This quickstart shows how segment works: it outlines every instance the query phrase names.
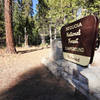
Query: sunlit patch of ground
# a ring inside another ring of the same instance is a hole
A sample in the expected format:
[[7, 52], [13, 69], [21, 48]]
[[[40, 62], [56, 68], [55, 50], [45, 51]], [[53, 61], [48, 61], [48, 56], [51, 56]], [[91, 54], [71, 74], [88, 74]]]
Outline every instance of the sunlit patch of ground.
[[17, 76], [19, 76], [28, 70], [32, 68], [36, 68], [36, 67], [41, 65], [41, 63], [40, 63], [42, 58], [47, 56], [47, 55], [49, 51], [49, 49], [42, 49], [38, 47], [31, 47], [29, 48], [17, 48], [18, 54], [10, 54], [12, 55], [6, 54], [5, 55], [4, 50], [1, 49], [0, 52], [1, 50], [0, 59], [0, 90], [4, 89], [9, 88], [10, 85], [14, 85], [10, 83], [12, 83], [12, 81], [17, 81], [19, 77]]
[[100, 50], [99, 50], [95, 51], [95, 52], [93, 61], [92, 66], [100, 67]]

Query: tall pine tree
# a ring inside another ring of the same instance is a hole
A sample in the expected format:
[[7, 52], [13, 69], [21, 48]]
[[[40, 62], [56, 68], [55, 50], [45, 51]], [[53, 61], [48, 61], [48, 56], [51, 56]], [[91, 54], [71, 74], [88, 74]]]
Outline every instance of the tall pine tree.
[[5, 0], [4, 4], [5, 6], [5, 24], [6, 38], [6, 52], [9, 53], [15, 53], [16, 51], [14, 44], [13, 32], [12, 23], [12, 0]]

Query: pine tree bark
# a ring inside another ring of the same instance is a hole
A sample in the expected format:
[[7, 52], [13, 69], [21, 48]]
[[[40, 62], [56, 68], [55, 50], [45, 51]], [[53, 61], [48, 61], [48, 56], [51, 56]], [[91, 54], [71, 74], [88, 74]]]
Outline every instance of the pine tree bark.
[[5, 3], [5, 24], [6, 38], [6, 52], [9, 53], [16, 53], [16, 50], [14, 44], [13, 34], [12, 23], [12, 0], [5, 0], [4, 5]]
[[24, 40], [24, 46], [27, 47], [28, 47], [28, 35], [26, 30], [26, 26], [24, 29], [25, 33], [24, 38], [25, 42]]

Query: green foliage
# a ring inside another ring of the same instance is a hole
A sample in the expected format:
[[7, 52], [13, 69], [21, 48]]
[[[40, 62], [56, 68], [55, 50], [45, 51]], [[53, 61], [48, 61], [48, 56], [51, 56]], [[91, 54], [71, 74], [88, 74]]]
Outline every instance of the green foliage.
[[[76, 20], [77, 20], [77, 18], [76, 14], [78, 9], [81, 8], [82, 8], [82, 13], [80, 17], [80, 18], [90, 14], [94, 14], [100, 18], [100, 0], [38, 0], [37, 9], [37, 14], [33, 16], [33, 6], [34, 0], [32, 3], [32, 0], [12, 0], [14, 1], [13, 4], [13, 25], [14, 37], [16, 45], [23, 45], [25, 38], [24, 40], [25, 33], [25, 29], [28, 36], [28, 39], [29, 45], [36, 45], [41, 44], [43, 38], [44, 40], [45, 38], [45, 42], [48, 43], [50, 42], [50, 30], [53, 38], [55, 36], [55, 32], [57, 37], [59, 36], [60, 38], [60, 33], [61, 27], [65, 24], [67, 24]], [[4, 12], [3, 1], [5, 0], [0, 0], [0, 37], [4, 38], [5, 34], [4, 23]], [[44, 44], [43, 44], [41, 45], [46, 45]], [[51, 26], [51, 31], [50, 29]]]
[[5, 35], [4, 32], [5, 34], [4, 23], [4, 5], [3, 0], [0, 0], [0, 36], [2, 39]]
[[67, 23], [71, 23], [69, 22], [76, 20], [76, 12], [78, 8], [79, 4], [78, 6], [78, 1], [76, 0], [70, 0], [72, 1], [68, 0], [37, 0], [39, 1], [38, 8], [38, 15], [37, 13], [38, 17], [38, 22], [39, 24], [37, 25], [41, 26], [39, 28], [43, 34], [44, 27], [46, 30], [49, 30], [49, 27], [47, 27], [51, 24], [52, 32], [53, 34], [55, 29], [56, 29], [58, 34], [60, 33], [60, 30], [63, 25]]
[[13, 16], [14, 30], [14, 34], [16, 45], [20, 45], [20, 44], [24, 43], [25, 39], [24, 41], [25, 29], [26, 27], [26, 33], [28, 34], [29, 40], [29, 44], [32, 44], [33, 43], [32, 40], [31, 36], [33, 36], [33, 32], [32, 32], [34, 27], [33, 12], [33, 8], [32, 7], [33, 5], [32, 0], [16, 0], [14, 3], [14, 9]]
[[46, 30], [48, 35], [50, 33], [49, 26], [51, 26], [51, 30], [53, 34], [52, 34], [53, 36], [55, 32], [55, 28], [57, 32], [56, 36], [57, 35], [60, 33], [61, 27], [65, 24], [67, 24], [76, 20], [77, 20], [77, 18], [76, 13], [77, 15], [77, 10], [80, 8], [82, 8], [81, 14], [80, 18], [90, 14], [94, 14], [100, 18], [100, 8], [99, 10], [100, 6], [100, 1], [98, 0], [38, 0], [39, 2], [37, 9], [38, 10], [37, 14], [38, 22], [38, 30], [41, 30], [37, 32], [39, 32], [39, 34], [43, 34], [41, 33], [45, 34], [44, 30], [45, 28], [45, 32]]

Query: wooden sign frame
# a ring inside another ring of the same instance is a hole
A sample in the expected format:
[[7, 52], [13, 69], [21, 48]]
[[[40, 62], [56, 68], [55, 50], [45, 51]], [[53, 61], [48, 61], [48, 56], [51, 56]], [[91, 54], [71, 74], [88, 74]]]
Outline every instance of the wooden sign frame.
[[84, 66], [88, 66], [88, 64], [92, 63], [93, 58], [94, 54], [94, 52], [96, 44], [96, 39], [98, 31], [98, 24], [99, 26], [98, 18], [92, 15], [88, 15], [90, 16], [87, 16], [81, 19], [69, 24], [67, 24], [61, 28], [61, 36], [62, 40], [63, 54], [65, 59], [73, 62], [80, 65]]

